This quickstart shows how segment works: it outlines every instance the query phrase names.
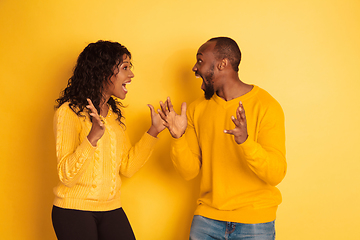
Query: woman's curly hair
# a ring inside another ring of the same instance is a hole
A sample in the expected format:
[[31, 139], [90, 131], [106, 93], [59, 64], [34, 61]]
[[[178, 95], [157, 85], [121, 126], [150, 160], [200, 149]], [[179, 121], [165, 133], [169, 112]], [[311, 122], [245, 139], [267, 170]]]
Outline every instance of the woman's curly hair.
[[[110, 78], [114, 73], [114, 69], [122, 63], [124, 54], [128, 56], [131, 60], [131, 54], [126, 47], [116, 42], [106, 41], [101, 40], [95, 43], [91, 43], [81, 52], [79, 56], [71, 78], [68, 81], [67, 87], [61, 92], [60, 97], [56, 100], [57, 104], [55, 107], [58, 108], [64, 103], [69, 102], [69, 107], [79, 116], [81, 116], [84, 109], [87, 110], [86, 106], [88, 105], [87, 98], [91, 99], [99, 114], [100, 110], [99, 106], [104, 98], [104, 86], [110, 83]], [[113, 112], [114, 112], [118, 115], [117, 120], [122, 124], [124, 123], [120, 120], [124, 117], [121, 112], [122, 103], [111, 96], [107, 103], [111, 106]]]

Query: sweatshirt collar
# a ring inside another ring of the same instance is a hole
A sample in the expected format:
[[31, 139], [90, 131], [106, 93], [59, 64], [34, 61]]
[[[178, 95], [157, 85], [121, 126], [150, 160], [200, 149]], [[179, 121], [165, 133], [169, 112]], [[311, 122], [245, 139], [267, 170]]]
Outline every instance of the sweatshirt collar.
[[234, 105], [235, 104], [239, 104], [240, 101], [244, 102], [246, 100], [252, 97], [258, 92], [259, 88], [258, 86], [254, 85], [253, 86], [252, 90], [247, 93], [243, 95], [228, 101], [225, 101], [225, 100], [221, 98], [215, 93], [212, 98], [215, 102], [225, 108], [227, 108]]

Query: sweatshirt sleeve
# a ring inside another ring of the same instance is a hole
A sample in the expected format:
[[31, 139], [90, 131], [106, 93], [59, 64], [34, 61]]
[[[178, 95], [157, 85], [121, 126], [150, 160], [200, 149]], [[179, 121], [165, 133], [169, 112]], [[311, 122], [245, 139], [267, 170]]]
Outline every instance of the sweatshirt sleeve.
[[180, 174], [184, 179], [188, 180], [192, 179], [196, 177], [200, 171], [201, 167], [201, 153], [194, 126], [193, 122], [193, 118], [191, 113], [190, 106], [187, 113], [188, 125], [186, 131], [184, 135], [178, 139], [172, 139], [171, 150], [170, 155], [175, 168]]
[[133, 147], [125, 130], [125, 152], [121, 161], [120, 173], [126, 177], [130, 177], [134, 174], [144, 165], [151, 155], [153, 151], [155, 145], [158, 139], [152, 136], [147, 133], [146, 132], [138, 142], [134, 146]]
[[272, 105], [267, 110], [261, 122], [257, 142], [254, 141], [250, 136], [244, 143], [240, 144], [240, 148], [244, 157], [252, 171], [261, 179], [270, 185], [275, 186], [280, 183], [286, 174], [287, 166], [285, 155], [285, 133], [284, 114], [280, 105], [277, 103]]
[[81, 125], [79, 117], [67, 106], [61, 106], [56, 112], [54, 118], [54, 129], [56, 141], [57, 169], [60, 181], [65, 185], [71, 187], [75, 185], [85, 171], [94, 154], [96, 148], [92, 146], [86, 137], [83, 141], [80, 141], [80, 135]]

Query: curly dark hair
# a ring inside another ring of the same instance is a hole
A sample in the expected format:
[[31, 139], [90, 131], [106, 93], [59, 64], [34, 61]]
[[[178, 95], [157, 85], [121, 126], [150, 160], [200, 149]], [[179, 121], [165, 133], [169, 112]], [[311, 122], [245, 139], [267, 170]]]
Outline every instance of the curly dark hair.
[[[72, 75], [68, 81], [67, 87], [61, 92], [60, 97], [56, 100], [57, 104], [54, 108], [58, 108], [64, 103], [69, 102], [69, 106], [78, 116], [82, 116], [84, 109], [87, 110], [86, 106], [88, 105], [87, 98], [91, 99], [96, 109], [100, 114], [100, 104], [103, 99], [104, 101], [104, 85], [111, 83], [110, 79], [113, 74], [115, 69], [122, 63], [124, 54], [128, 56], [131, 60], [131, 54], [126, 47], [116, 42], [99, 40], [95, 43], [91, 43], [80, 53]], [[122, 103], [112, 97], [106, 102], [111, 106], [113, 112], [117, 114], [117, 119], [121, 124], [125, 124], [120, 120], [123, 118], [123, 114], [121, 113]]]

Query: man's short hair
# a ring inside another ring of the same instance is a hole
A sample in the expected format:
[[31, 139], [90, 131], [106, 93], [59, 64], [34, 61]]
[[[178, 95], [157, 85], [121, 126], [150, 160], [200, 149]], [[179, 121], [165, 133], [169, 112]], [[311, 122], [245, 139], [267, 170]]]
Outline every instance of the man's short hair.
[[215, 57], [217, 60], [221, 60], [226, 58], [229, 60], [234, 71], [238, 72], [239, 70], [239, 66], [241, 59], [241, 53], [240, 49], [238, 45], [233, 39], [226, 37], [214, 37], [216, 38], [211, 38], [208, 42], [212, 41], [216, 41], [216, 44], [214, 48], [214, 53]]

